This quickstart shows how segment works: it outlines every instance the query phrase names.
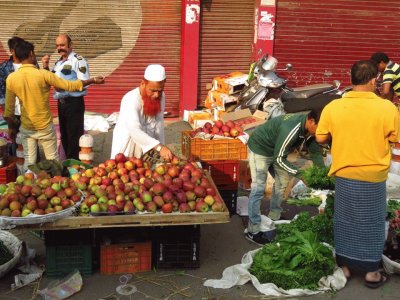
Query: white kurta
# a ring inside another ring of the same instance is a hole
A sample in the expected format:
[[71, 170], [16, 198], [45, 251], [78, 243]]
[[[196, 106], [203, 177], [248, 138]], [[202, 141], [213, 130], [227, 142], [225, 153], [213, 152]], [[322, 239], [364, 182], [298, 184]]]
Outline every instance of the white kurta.
[[120, 112], [113, 134], [112, 148], [111, 151], [111, 158], [114, 158], [117, 153], [122, 153], [128, 157], [136, 157], [140, 158], [143, 154], [150, 150], [160, 143], [165, 144], [164, 127], [164, 117], [163, 117], [165, 106], [165, 93], [162, 94], [161, 107], [161, 112], [154, 117], [146, 117], [143, 113], [143, 104], [138, 87], [125, 94], [121, 101]]

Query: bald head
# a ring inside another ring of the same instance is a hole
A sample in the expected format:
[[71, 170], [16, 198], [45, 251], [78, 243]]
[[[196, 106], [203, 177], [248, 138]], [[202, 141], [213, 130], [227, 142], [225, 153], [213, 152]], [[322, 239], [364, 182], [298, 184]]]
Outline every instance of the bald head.
[[56, 39], [56, 49], [59, 54], [65, 59], [66, 59], [73, 50], [73, 45], [71, 39], [68, 35], [64, 34], [60, 34]]

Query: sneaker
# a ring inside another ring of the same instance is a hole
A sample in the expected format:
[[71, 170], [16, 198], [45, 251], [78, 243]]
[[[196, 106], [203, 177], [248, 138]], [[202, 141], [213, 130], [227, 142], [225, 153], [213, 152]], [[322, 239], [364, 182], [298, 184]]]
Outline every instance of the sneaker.
[[271, 240], [271, 236], [267, 235], [266, 232], [263, 232], [261, 231], [257, 233], [256, 234], [248, 232], [247, 231], [244, 235], [246, 239], [260, 246], [262, 246], [266, 244], [271, 242], [274, 239], [272, 238]]

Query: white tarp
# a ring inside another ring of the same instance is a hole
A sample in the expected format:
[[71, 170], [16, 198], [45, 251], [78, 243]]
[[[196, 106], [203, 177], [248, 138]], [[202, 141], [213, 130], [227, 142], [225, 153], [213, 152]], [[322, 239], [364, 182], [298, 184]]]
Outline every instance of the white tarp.
[[[247, 252], [243, 257], [240, 264], [228, 267], [224, 270], [221, 279], [210, 279], [205, 281], [203, 285], [209, 287], [227, 289], [237, 285], [243, 285], [250, 281], [257, 290], [261, 293], [268, 296], [274, 296], [287, 297], [312, 295], [331, 290], [340, 290], [346, 285], [347, 280], [341, 268], [337, 267], [332, 275], [321, 278], [318, 284], [320, 289], [316, 290], [298, 289], [285, 290], [272, 283], [267, 283], [261, 284], [254, 275], [250, 274], [249, 270], [253, 262], [253, 257], [261, 248]], [[261, 226], [261, 230], [264, 231], [275, 229], [275, 224], [287, 223], [291, 221], [273, 221], [262, 214]]]

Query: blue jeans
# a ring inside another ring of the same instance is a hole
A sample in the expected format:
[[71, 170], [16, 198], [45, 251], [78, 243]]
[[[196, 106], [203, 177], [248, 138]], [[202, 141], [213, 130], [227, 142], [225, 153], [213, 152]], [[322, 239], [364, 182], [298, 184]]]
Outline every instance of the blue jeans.
[[255, 233], [260, 232], [261, 215], [260, 208], [261, 202], [264, 198], [265, 189], [268, 173], [268, 171], [275, 180], [272, 196], [270, 203], [270, 212], [278, 213], [280, 214], [282, 210], [281, 205], [284, 195], [285, 190], [290, 180], [290, 174], [274, 163], [273, 157], [267, 157], [253, 153], [249, 148], [248, 153], [248, 157], [252, 180], [251, 187], [251, 191], [249, 197], [248, 211], [249, 217], [248, 231]]

